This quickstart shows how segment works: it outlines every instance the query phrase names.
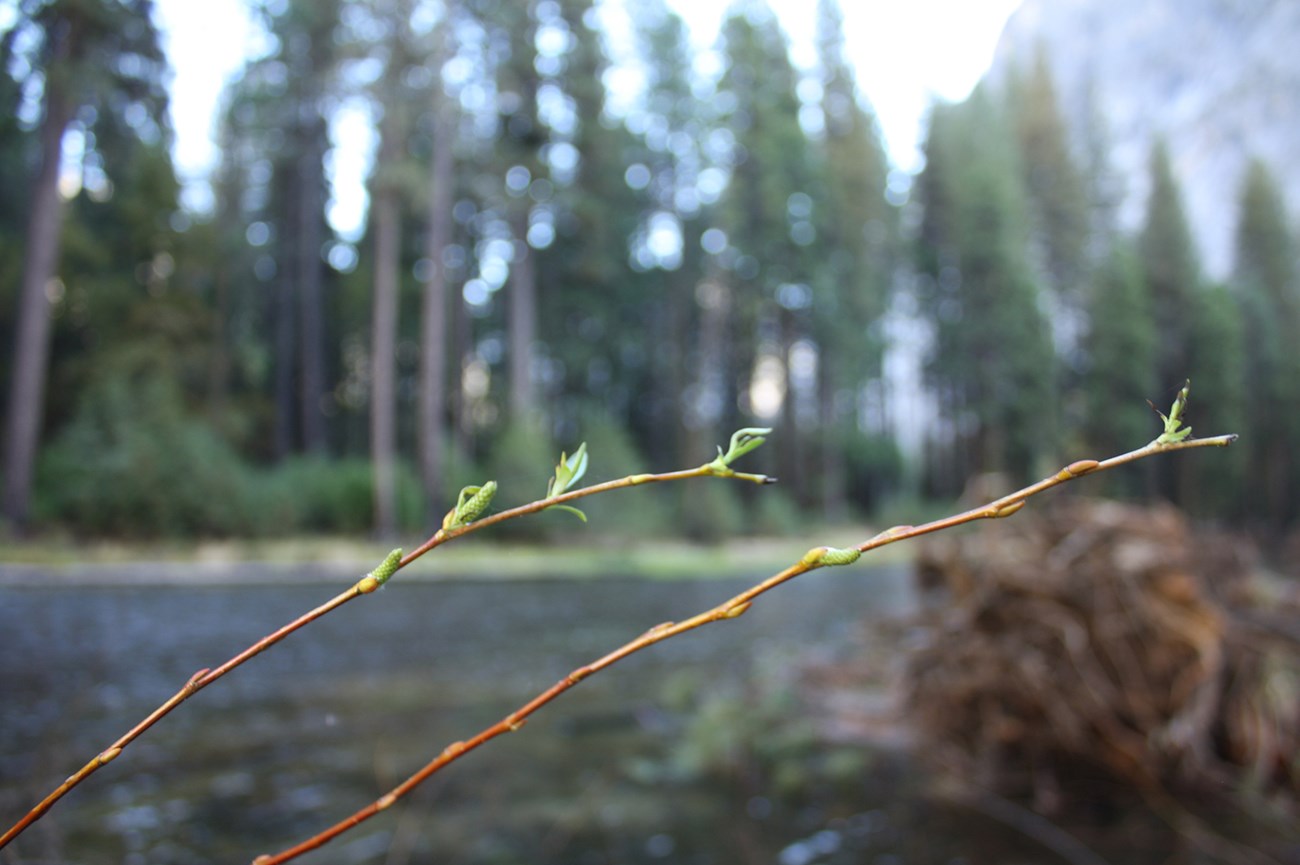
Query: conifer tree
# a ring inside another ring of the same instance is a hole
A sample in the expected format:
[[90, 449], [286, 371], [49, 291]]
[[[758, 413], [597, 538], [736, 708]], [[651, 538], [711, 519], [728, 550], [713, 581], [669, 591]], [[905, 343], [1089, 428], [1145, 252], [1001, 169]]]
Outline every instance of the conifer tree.
[[[162, 69], [165, 63], [152, 20], [152, 0], [95, 0], [91, 2], [57, 1], [23, 4], [3, 44], [6, 61], [18, 50], [27, 53], [21, 64], [7, 65], [0, 73], [8, 76], [13, 68], [30, 81], [39, 81], [41, 106], [37, 136], [39, 160], [28, 198], [22, 275], [14, 335], [12, 377], [6, 409], [3, 469], [4, 483], [0, 509], [5, 519], [22, 528], [29, 517], [31, 483], [44, 411], [51, 327], [51, 302], [46, 288], [57, 273], [64, 208], [58, 187], [65, 132], [78, 119], [86, 132], [110, 138], [116, 135], [166, 137], [167, 131]], [[133, 112], [143, 112], [133, 123]]]
[[940, 398], [944, 424], [951, 441], [952, 465], [940, 468], [944, 475], [962, 477], [977, 471], [1008, 471], [1018, 478], [1032, 475], [1052, 439], [1057, 411], [1051, 333], [1040, 309], [1039, 290], [1026, 259], [1025, 201], [1005, 121], [982, 86], [963, 104], [934, 106], [919, 194], [923, 212], [919, 241], [925, 311], [933, 329], [934, 345], [928, 372]]
[[380, 47], [384, 56], [384, 73], [378, 80], [375, 96], [380, 111], [378, 155], [370, 184], [370, 236], [373, 246], [373, 267], [370, 354], [370, 451], [374, 484], [374, 528], [379, 537], [390, 537], [396, 532], [396, 504], [397, 410], [396, 395], [398, 326], [404, 216], [409, 207], [403, 191], [413, 187], [414, 172], [407, 157], [412, 129], [412, 101], [404, 85], [411, 67], [418, 62], [409, 23], [412, 10], [410, 0], [395, 0], [375, 7], [382, 17], [375, 21], [375, 30], [386, 34]]
[[[735, 140], [729, 156], [730, 178], [720, 206], [720, 219], [732, 250], [727, 277], [731, 290], [728, 383], [737, 389], [723, 403], [730, 406], [750, 403], [752, 376], [765, 389], [776, 410], [775, 422], [787, 444], [781, 456], [794, 462], [805, 448], [801, 429], [794, 424], [789, 357], [794, 342], [809, 332], [810, 252], [795, 225], [810, 221], [812, 177], [808, 143], [798, 121], [799, 109], [795, 73], [789, 58], [785, 36], [767, 3], [755, 1], [734, 9], [722, 27], [726, 70], [720, 84], [722, 100], [729, 108], [721, 119]], [[798, 496], [805, 474], [789, 462], [778, 471], [791, 479], [791, 490]], [[749, 405], [751, 412], [765, 407]]]
[[1070, 361], [1077, 356], [1083, 336], [1090, 221], [1089, 203], [1083, 175], [1070, 149], [1070, 133], [1062, 114], [1045, 49], [1040, 44], [1027, 78], [1022, 78], [1013, 71], [1008, 89], [1009, 106], [1018, 144], [1019, 165], [1028, 204], [1031, 260], [1048, 293], [1055, 345], [1062, 362], [1062, 390], [1073, 390], [1076, 383]]
[[[648, 322], [649, 357], [647, 393], [637, 401], [645, 412], [643, 428], [657, 431], [650, 441], [640, 442], [649, 458], [670, 463], [690, 459], [687, 455], [705, 449], [717, 435], [698, 408], [708, 402], [696, 380], [713, 374], [700, 366], [707, 351], [700, 343], [704, 330], [695, 288], [704, 277], [705, 254], [700, 245], [706, 212], [697, 187], [708, 123], [693, 93], [692, 48], [686, 23], [661, 0], [648, 0], [629, 6], [637, 38], [638, 55], [646, 71], [647, 84], [642, 104], [634, 108], [627, 121], [629, 129], [640, 128], [643, 143], [635, 163], [646, 167], [645, 177], [629, 176], [638, 186], [645, 179], [643, 214], [633, 243], [646, 246], [646, 271], [638, 281]], [[676, 258], [661, 259], [647, 247], [657, 220], [675, 222], [681, 244]], [[661, 434], [670, 428], [675, 433], [671, 437]], [[696, 397], [687, 402], [687, 392]]]
[[[430, 265], [422, 290], [420, 340], [420, 363], [417, 435], [421, 472], [426, 499], [436, 513], [446, 495], [443, 458], [445, 431], [446, 402], [458, 403], [461, 389], [447, 384], [448, 347], [453, 329], [449, 324], [450, 268], [445, 254], [453, 239], [452, 209], [455, 196], [455, 145], [458, 114], [452, 95], [442, 78], [442, 72], [452, 53], [454, 27], [460, 15], [460, 2], [449, 0], [444, 17], [433, 37], [435, 41], [430, 60], [435, 72], [435, 79], [430, 91], [429, 132], [431, 155], [426, 188], [427, 211], [425, 215], [424, 254]], [[463, 319], [464, 302], [458, 297], [453, 308], [461, 313], [456, 319]], [[459, 379], [459, 366], [453, 363], [452, 368]]]
[[[602, 82], [608, 63], [595, 22], [592, 0], [561, 0], [558, 17], [546, 25], [566, 35], [566, 50], [555, 59], [555, 72], [543, 80], [565, 97], [568, 114], [551, 122], [553, 140], [572, 147], [577, 163], [567, 172], [552, 172], [554, 192], [546, 210], [554, 226], [554, 241], [538, 253], [540, 288], [545, 301], [538, 313], [550, 354], [564, 367], [564, 422], [572, 426], [583, 406], [595, 405], [632, 429], [644, 428], [647, 418], [641, 397], [651, 389], [648, 374], [653, 348], [647, 326], [658, 299], [646, 293], [645, 266], [634, 271], [629, 265], [630, 242], [646, 210], [645, 193], [629, 187], [624, 175], [641, 147], [624, 125], [605, 115], [606, 92]], [[598, 331], [605, 339], [590, 339]]]
[[[1137, 442], [1149, 440], [1154, 416], [1145, 404], [1159, 392], [1155, 366], [1158, 336], [1155, 328], [1146, 284], [1142, 279], [1134, 251], [1129, 244], [1119, 242], [1094, 278], [1088, 314], [1089, 328], [1086, 343], [1089, 362], [1084, 380], [1086, 401], [1086, 432], [1089, 447], [1101, 452], [1120, 452]], [[1124, 484], [1130, 492], [1138, 492], [1140, 476], [1134, 472]], [[1198, 405], [1202, 404], [1197, 381]]]
[[[1160, 391], [1156, 403], [1165, 403], [1191, 372], [1193, 315], [1200, 291], [1200, 267], [1166, 145], [1158, 139], [1153, 145], [1150, 160], [1150, 188], [1145, 221], [1138, 238], [1139, 257], [1143, 278], [1149, 294], [1158, 338], [1155, 365]], [[1159, 493], [1178, 504], [1185, 501], [1190, 480], [1185, 464], [1166, 461], [1154, 467]]]
[[1088, 244], [1089, 224], [1088, 203], [1082, 174], [1070, 149], [1070, 136], [1060, 107], [1050, 66], [1041, 45], [1029, 74], [1024, 80], [1014, 75], [1009, 89], [1011, 113], [1019, 147], [1019, 165], [1026, 189], [1035, 256], [1051, 287], [1066, 308], [1078, 309], [1084, 295], [1083, 281]]
[[1255, 160], [1246, 171], [1241, 194], [1233, 282], [1245, 329], [1245, 392], [1249, 434], [1245, 443], [1249, 456], [1251, 476], [1259, 479], [1262, 490], [1262, 512], [1276, 526], [1297, 516], [1300, 497], [1295, 488], [1300, 479], [1300, 461], [1295, 456], [1300, 443], [1300, 361], [1294, 342], [1300, 331], [1300, 276], [1297, 272], [1297, 250], [1277, 184], [1264, 164]]
[[338, 92], [339, 45], [335, 39], [341, 0], [292, 0], [284, 4], [255, 6], [276, 50], [250, 63], [228, 94], [224, 137], [231, 147], [222, 157], [227, 164], [224, 191], [236, 199], [222, 203], [223, 214], [233, 222], [226, 230], [244, 233], [255, 246], [251, 284], [267, 286], [253, 294], [268, 297], [261, 311], [262, 326], [269, 331], [271, 392], [273, 409], [272, 452], [279, 459], [299, 450], [322, 453], [327, 445], [326, 410], [329, 389], [326, 382], [327, 275], [322, 254], [327, 240], [325, 154], [329, 144], [328, 123], [329, 97]]
[[549, 131], [538, 114], [538, 95], [541, 84], [537, 67], [538, 3], [529, 1], [498, 4], [481, 16], [492, 34], [488, 38], [500, 45], [495, 72], [500, 131], [496, 154], [502, 195], [498, 202], [511, 230], [514, 253], [509, 265], [507, 320], [508, 402], [511, 422], [531, 423], [537, 400], [534, 374], [538, 310], [536, 257], [527, 239], [534, 207], [529, 194], [533, 181], [544, 174], [543, 150], [549, 142]]
[[[1250, 459], [1256, 450], [1248, 440], [1256, 434], [1249, 422], [1247, 407], [1253, 396], [1247, 369], [1250, 347], [1241, 309], [1228, 286], [1216, 283], [1201, 288], [1195, 296], [1190, 317], [1191, 354], [1188, 373], [1191, 379], [1196, 408], [1188, 423], [1196, 430], [1241, 430], [1243, 440], [1221, 454], [1223, 460], [1211, 461], [1196, 459], [1187, 461], [1186, 471], [1189, 492], [1182, 504], [1194, 513], [1207, 518], [1225, 521], [1257, 516], [1263, 509], [1263, 503], [1244, 496]], [[1272, 481], [1267, 473], [1249, 476], [1266, 492]]]
[[883, 343], [881, 325], [897, 254], [897, 217], [885, 196], [887, 161], [873, 114], [864, 105], [845, 55], [841, 12], [837, 0], [819, 0], [817, 43], [822, 96], [820, 104], [825, 126], [817, 149], [813, 215], [814, 237], [813, 336], [817, 345], [817, 398], [819, 412], [822, 491], [821, 504], [827, 515], [843, 510], [845, 468], [843, 449], [854, 438], [867, 433], [882, 436], [884, 429], [857, 430], [857, 407], [868, 381], [882, 387]]
[[1137, 241], [1142, 273], [1150, 294], [1159, 342], [1156, 359], [1157, 379], [1163, 388], [1170, 388], [1187, 378], [1190, 353], [1189, 327], [1191, 304], [1200, 283], [1200, 268], [1177, 183], [1174, 177], [1167, 146], [1160, 139], [1154, 143], [1150, 158], [1150, 189], [1145, 220]]

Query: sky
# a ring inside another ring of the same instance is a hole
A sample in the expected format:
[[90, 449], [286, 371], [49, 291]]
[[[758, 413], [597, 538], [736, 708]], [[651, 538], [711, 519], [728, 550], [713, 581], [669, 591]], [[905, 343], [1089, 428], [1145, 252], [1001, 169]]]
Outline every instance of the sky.
[[[906, 173], [917, 170], [926, 109], [932, 99], [962, 100], [989, 66], [1000, 32], [1019, 0], [841, 0], [847, 53], [857, 71], [860, 88], [877, 115], [893, 166]], [[205, 181], [219, 159], [214, 137], [222, 87], [237, 72], [246, 57], [259, 53], [263, 46], [240, 0], [156, 0], [157, 17], [174, 70], [171, 107], [176, 135], [175, 160], [186, 189], [184, 202], [193, 209], [205, 210], [211, 198]], [[357, 109], [343, 112], [332, 127], [330, 224], [347, 239], [357, 239], [364, 223], [366, 203], [364, 184], [374, 137], [368, 117]], [[795, 65], [806, 66], [811, 62], [815, 4], [812, 0], [769, 0], [790, 37]], [[707, 56], [731, 0], [668, 0], [690, 27], [698, 49]], [[601, 0], [607, 14], [617, 14], [617, 5], [636, 0]]]

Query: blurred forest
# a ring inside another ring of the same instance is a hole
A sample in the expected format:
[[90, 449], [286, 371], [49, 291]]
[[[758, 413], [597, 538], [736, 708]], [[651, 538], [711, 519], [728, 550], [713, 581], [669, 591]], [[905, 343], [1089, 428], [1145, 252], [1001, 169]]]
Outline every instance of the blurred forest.
[[[725, 484], [614, 497], [593, 516], [641, 534], [675, 533], [705, 540], [741, 528], [773, 532], [807, 519], [842, 519], [899, 501], [954, 497], [978, 473], [1027, 480], [1072, 459], [1140, 447], [1160, 430], [1146, 399], [1165, 409], [1185, 377], [1193, 379], [1191, 424], [1198, 433], [1241, 432], [1239, 448], [1156, 462], [1095, 483], [1116, 495], [1166, 498], [1197, 513], [1281, 533], [1300, 510], [1300, 355], [1287, 347], [1300, 329], [1296, 230], [1265, 164], [1254, 164], [1231, 208], [1240, 212], [1233, 275], [1221, 284], [1204, 277], [1164, 146], [1150, 152], [1152, 190], [1144, 226], [1132, 237], [1118, 230], [1103, 117], [1089, 130], [1067, 130], [1045, 62], [932, 110], [923, 170], [911, 180], [890, 168], [872, 112], [845, 58], [837, 3], [819, 0], [815, 66], [792, 66], [785, 35], [762, 1], [736, 4], [722, 26], [718, 75], [699, 74], [686, 27], [661, 0], [627, 3], [643, 88], [616, 113], [607, 90], [608, 44], [590, 0], [284, 0], [251, 3], [270, 46], [226, 91], [212, 215], [181, 209], [167, 111], [167, 70], [149, 0], [19, 0], [15, 22], [0, 39], [0, 395], [5, 403], [3, 515], [10, 526], [116, 536], [262, 535], [425, 528], [463, 485], [497, 478], [505, 505], [539, 497], [557, 453], [588, 441], [594, 478], [700, 464], [738, 426], [773, 425], [776, 445], [753, 456], [755, 468], [781, 477], [780, 492], [750, 499]], [[366, 234], [357, 244], [335, 235], [326, 220], [331, 117], [344, 105], [367, 105], [379, 128]], [[901, 393], [884, 359], [904, 347], [924, 352], [925, 393]], [[901, 405], [925, 419], [923, 441], [899, 440]], [[74, 157], [80, 174], [70, 183], [57, 168]]]

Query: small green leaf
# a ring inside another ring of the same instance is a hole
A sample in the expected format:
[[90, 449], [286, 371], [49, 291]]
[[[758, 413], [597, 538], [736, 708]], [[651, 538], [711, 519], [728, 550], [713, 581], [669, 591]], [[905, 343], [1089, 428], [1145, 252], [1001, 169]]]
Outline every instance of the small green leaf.
[[725, 453], [718, 447], [719, 455], [710, 465], [714, 469], [720, 471], [728, 470], [732, 462], [755, 449], [765, 442], [765, 436], [771, 433], [771, 428], [744, 428], [733, 433], [729, 444], [729, 448]]
[[585, 441], [583, 442], [572, 456], [562, 453], [554, 478], [548, 483], [547, 498], [559, 495], [571, 488], [585, 474], [588, 464]]
[[[554, 477], [548, 483], [546, 498], [557, 496], [566, 492], [584, 476], [588, 466], [588, 458], [584, 441], [572, 455], [562, 452]], [[573, 514], [586, 523], [588, 518], [580, 509], [566, 505], [552, 505], [545, 510], [556, 509], [566, 511]]]
[[1192, 428], [1182, 426], [1183, 415], [1187, 404], [1190, 388], [1190, 379], [1184, 385], [1179, 391], [1168, 415], [1156, 410], [1164, 423], [1164, 429], [1162, 433], [1154, 442], [1159, 445], [1170, 444], [1180, 442], [1191, 436]]
[[577, 516], [582, 522], [586, 523], [588, 520], [584, 512], [575, 507], [561, 504], [559, 505], [553, 505], [545, 510], [559, 510], [567, 512]]

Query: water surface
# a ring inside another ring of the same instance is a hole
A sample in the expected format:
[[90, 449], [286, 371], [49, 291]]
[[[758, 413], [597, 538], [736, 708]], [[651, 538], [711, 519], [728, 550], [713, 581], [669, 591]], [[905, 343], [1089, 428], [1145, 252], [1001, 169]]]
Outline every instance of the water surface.
[[[726, 599], [750, 583], [730, 580], [664, 582], [613, 578], [591, 581], [395, 583], [336, 611], [196, 696], [78, 789], [12, 847], [23, 862], [130, 863], [240, 862], [296, 842], [374, 799], [453, 741], [470, 737], [564, 675], [662, 621], [682, 619]], [[907, 579], [896, 569], [816, 572], [767, 596], [741, 619], [709, 626], [635, 655], [578, 687], [536, 716], [526, 729], [465, 757], [399, 807], [309, 857], [311, 862], [733, 862], [742, 848], [768, 862], [802, 838], [859, 813], [859, 803], [835, 801], [831, 809], [789, 811], [764, 777], [718, 777], [709, 748], [720, 747], [726, 768], [729, 727], [727, 698], [743, 706], [788, 659], [848, 652], [865, 619], [898, 611], [908, 604]], [[37, 578], [0, 590], [0, 821], [8, 822], [178, 688], [197, 669], [215, 665], [337, 591], [322, 585], [43, 587]], [[719, 714], [720, 746], [690, 713], [705, 704]], [[831, 835], [809, 850], [820, 861], [833, 861]]]

